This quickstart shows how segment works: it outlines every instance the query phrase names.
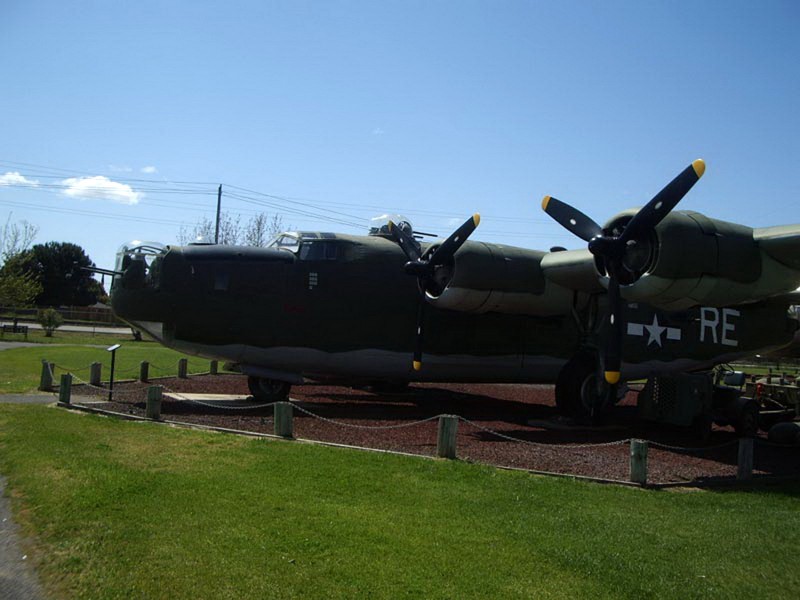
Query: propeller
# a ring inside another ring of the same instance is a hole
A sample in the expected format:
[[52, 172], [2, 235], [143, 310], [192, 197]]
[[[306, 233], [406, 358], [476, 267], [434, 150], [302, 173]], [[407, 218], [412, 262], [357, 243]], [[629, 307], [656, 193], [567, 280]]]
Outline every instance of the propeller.
[[419, 371], [422, 366], [423, 330], [426, 303], [425, 294], [430, 291], [436, 294], [441, 293], [446, 285], [442, 277], [437, 277], [441, 268], [450, 265], [456, 252], [474, 231], [480, 222], [480, 215], [476, 213], [468, 219], [458, 228], [441, 244], [435, 247], [432, 252], [421, 253], [419, 246], [409, 231], [389, 221], [389, 232], [392, 238], [400, 247], [408, 259], [404, 266], [405, 272], [416, 277], [419, 281], [420, 299], [417, 316], [415, 343], [413, 358], [413, 369]]
[[621, 232], [616, 228], [611, 231], [606, 230], [580, 211], [550, 196], [545, 196], [542, 202], [543, 210], [565, 228], [588, 243], [588, 248], [605, 270], [608, 276], [609, 327], [610, 332], [607, 338], [603, 360], [605, 381], [613, 385], [619, 381], [622, 356], [622, 343], [625, 320], [624, 303], [621, 299], [620, 288], [621, 280], [625, 284], [634, 282], [640, 275], [632, 264], [643, 241], [654, 235], [655, 228], [674, 208], [705, 172], [705, 162], [701, 159], [697, 159], [680, 173], [660, 191], [626, 223]]

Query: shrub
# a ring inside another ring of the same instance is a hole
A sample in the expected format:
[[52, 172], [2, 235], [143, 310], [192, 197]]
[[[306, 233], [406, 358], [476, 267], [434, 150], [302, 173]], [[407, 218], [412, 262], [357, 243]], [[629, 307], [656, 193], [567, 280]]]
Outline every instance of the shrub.
[[52, 337], [54, 330], [62, 325], [64, 320], [61, 314], [54, 309], [50, 308], [39, 311], [38, 316], [38, 320], [44, 331], [46, 337]]

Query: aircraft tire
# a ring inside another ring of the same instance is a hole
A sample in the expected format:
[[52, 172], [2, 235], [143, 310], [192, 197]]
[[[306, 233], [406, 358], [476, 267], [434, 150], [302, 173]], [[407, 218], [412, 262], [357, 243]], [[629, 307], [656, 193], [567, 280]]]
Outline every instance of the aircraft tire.
[[271, 379], [248, 376], [248, 386], [251, 394], [257, 401], [264, 402], [276, 402], [285, 400], [288, 396], [291, 386], [289, 383]]
[[596, 357], [589, 353], [582, 353], [573, 357], [562, 369], [556, 381], [555, 396], [556, 406], [559, 412], [578, 421], [597, 421], [602, 413], [606, 410], [611, 403], [609, 399], [613, 396], [613, 391], [608, 385], [602, 396], [598, 396], [596, 387], [597, 367]]

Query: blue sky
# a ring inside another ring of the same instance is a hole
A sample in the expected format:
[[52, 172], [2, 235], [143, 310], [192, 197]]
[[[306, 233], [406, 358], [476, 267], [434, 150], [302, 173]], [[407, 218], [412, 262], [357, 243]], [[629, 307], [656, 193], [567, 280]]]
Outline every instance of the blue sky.
[[226, 195], [223, 206], [246, 218], [256, 210], [282, 214], [285, 224], [304, 229], [364, 233], [369, 218], [383, 212], [401, 212], [421, 230], [445, 234], [475, 211], [484, 217], [473, 238], [543, 249], [555, 244], [582, 246], [541, 212], [540, 200], [546, 193], [573, 204], [601, 223], [623, 208], [642, 204], [695, 158], [707, 160], [706, 174], [679, 207], [754, 226], [799, 222], [800, 111], [800, 5], [795, 2], [654, 2], [424, 1], [337, 2], [73, 1], [3, 0], [0, 4], [0, 219], [27, 220], [41, 227], [36, 241], [70, 241], [82, 245], [98, 265], [110, 267], [118, 245], [133, 238], [175, 243], [180, 226], [214, 214], [217, 183], [232, 184], [279, 198], [242, 194], [271, 203], [267, 207]]

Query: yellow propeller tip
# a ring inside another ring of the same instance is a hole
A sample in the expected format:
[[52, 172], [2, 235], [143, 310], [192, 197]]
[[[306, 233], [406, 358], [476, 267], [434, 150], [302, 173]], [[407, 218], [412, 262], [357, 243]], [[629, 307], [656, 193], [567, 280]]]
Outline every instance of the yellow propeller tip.
[[541, 205], [543, 210], [546, 211], [547, 209], [548, 204], [551, 198], [549, 195], [545, 195], [543, 199]]
[[619, 382], [620, 378], [620, 371], [607, 371], [604, 373], [606, 381], [610, 384], [613, 385]]
[[413, 369], [416, 371], [420, 371], [422, 367], [422, 363], [419, 361], [413, 361]]
[[475, 226], [477, 227], [480, 223], [480, 214], [476, 213], [473, 216], [473, 221]]
[[692, 166], [698, 178], [702, 177], [705, 171], [706, 165], [703, 159], [698, 159], [692, 162]]
[[390, 219], [387, 223], [387, 227], [390, 232], [393, 229], [394, 225], [394, 224]]

